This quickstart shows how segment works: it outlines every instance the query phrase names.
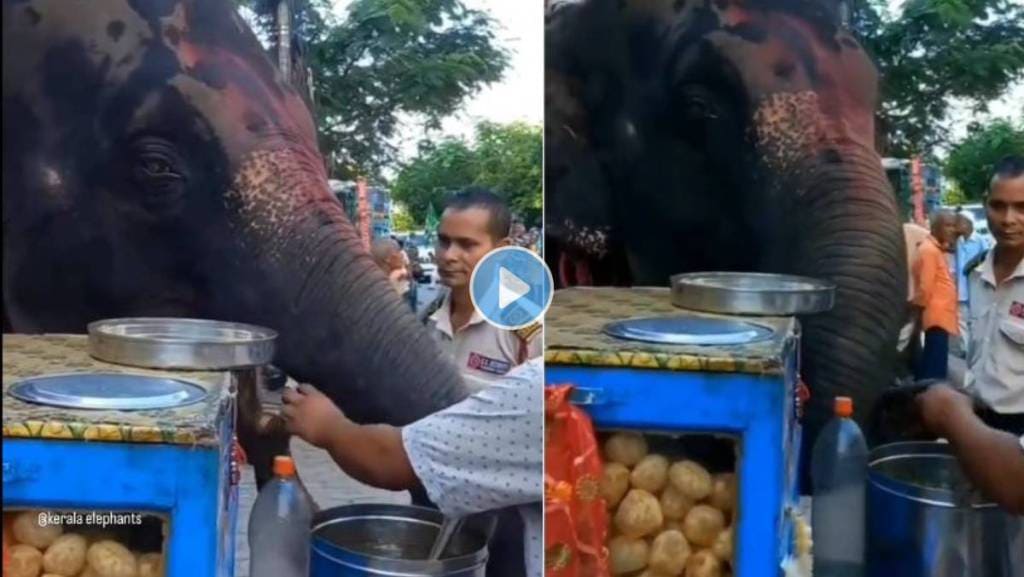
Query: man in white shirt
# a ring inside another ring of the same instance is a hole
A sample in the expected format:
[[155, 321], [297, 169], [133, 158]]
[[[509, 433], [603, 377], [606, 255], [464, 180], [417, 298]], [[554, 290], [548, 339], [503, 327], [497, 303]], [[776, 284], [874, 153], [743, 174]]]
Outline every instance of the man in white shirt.
[[983, 416], [991, 425], [1018, 435], [1024, 434], [1024, 157], [1010, 156], [998, 163], [985, 200], [988, 222], [996, 243], [979, 266], [969, 273], [969, 306], [971, 327], [966, 385], [991, 407], [992, 413]]
[[511, 214], [504, 200], [486, 189], [470, 188], [454, 195], [447, 201], [439, 224], [436, 257], [441, 282], [450, 289], [435, 311], [429, 317], [427, 323], [444, 350], [453, 358], [471, 390], [478, 390], [508, 373], [512, 368], [542, 354], [541, 324], [536, 324], [514, 331], [500, 329], [486, 322], [474, 306], [470, 294], [470, 279], [478, 263], [490, 250], [511, 244], [510, 233]]
[[432, 502], [447, 516], [462, 517], [487, 511], [515, 509], [522, 518], [524, 547], [519, 552], [525, 563], [525, 576], [542, 577], [543, 425], [543, 360], [537, 357], [459, 403], [402, 428], [385, 425], [360, 425], [351, 421], [323, 394], [308, 384], [285, 392], [282, 412], [290, 432], [327, 451], [335, 462], [350, 476], [368, 485], [391, 490], [407, 490], [424, 487]]

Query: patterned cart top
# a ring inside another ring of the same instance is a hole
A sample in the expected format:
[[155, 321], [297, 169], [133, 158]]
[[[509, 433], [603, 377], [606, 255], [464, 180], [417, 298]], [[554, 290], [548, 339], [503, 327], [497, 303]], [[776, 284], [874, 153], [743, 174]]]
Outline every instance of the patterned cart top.
[[[3, 340], [3, 438], [35, 438], [113, 442], [200, 445], [217, 445], [218, 430], [226, 411], [230, 409], [230, 372], [212, 372], [160, 371], [110, 364], [94, 359], [87, 353], [87, 337], [80, 335], [4, 335]], [[176, 378], [192, 382], [206, 389], [209, 395], [200, 402], [175, 409], [136, 411], [80, 410], [27, 403], [8, 395], [9, 387], [20, 380], [41, 375], [82, 372], [128, 373]]]
[[[556, 291], [545, 321], [545, 361], [552, 365], [576, 365], [704, 372], [730, 372], [760, 374], [780, 374], [784, 371], [783, 360], [788, 351], [796, 342], [796, 321], [790, 318], [758, 317], [749, 320], [774, 330], [773, 338], [749, 344], [728, 346], [663, 345], [614, 338], [603, 334], [604, 325], [613, 321], [644, 317], [686, 314], [713, 318], [717, 316], [688, 311], [672, 306], [668, 288], [572, 288]], [[734, 319], [738, 317], [718, 317]]]

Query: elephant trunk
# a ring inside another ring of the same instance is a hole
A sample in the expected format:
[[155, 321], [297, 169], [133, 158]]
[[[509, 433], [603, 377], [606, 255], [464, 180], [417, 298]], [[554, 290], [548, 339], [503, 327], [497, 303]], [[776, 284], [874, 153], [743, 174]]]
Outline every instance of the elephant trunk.
[[[331, 195], [317, 157], [287, 150], [260, 154], [244, 162], [229, 196], [229, 211], [244, 243], [243, 274], [224, 278], [254, 279], [218, 291], [223, 300], [217, 308], [232, 311], [232, 316], [276, 329], [280, 334], [275, 362], [297, 380], [317, 386], [353, 420], [405, 425], [457, 402], [468, 394], [459, 373], [372, 260], [337, 199]], [[242, 408], [241, 420], [256, 418], [251, 406]], [[245, 447], [254, 461], [253, 449]]]
[[897, 337], [904, 315], [907, 294], [906, 253], [895, 199], [877, 156], [866, 148], [853, 144], [826, 152], [824, 162], [820, 159], [801, 172], [794, 190], [799, 191], [788, 207], [784, 234], [792, 239], [789, 255], [779, 260], [789, 272], [832, 281], [837, 287], [834, 309], [826, 313], [802, 318], [802, 376], [813, 393], [805, 417], [804, 451], [809, 451], [821, 427], [832, 417], [834, 396], [850, 396], [854, 402], [856, 419], [866, 429], [877, 398], [893, 381]]

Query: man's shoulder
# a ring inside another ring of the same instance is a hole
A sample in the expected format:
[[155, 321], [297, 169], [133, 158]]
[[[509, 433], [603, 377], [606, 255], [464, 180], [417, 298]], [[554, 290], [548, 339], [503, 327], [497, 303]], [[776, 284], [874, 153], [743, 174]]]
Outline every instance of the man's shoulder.
[[987, 249], [983, 249], [976, 254], [965, 263], [964, 268], [964, 273], [969, 277], [980, 275], [982, 270], [982, 266], [989, 252]]
[[937, 256], [943, 256], [943, 252], [939, 244], [930, 237], [926, 237], [919, 245], [919, 251], [922, 255]]
[[448, 302], [449, 291], [442, 289], [435, 296], [433, 300], [417, 312], [417, 317], [423, 322], [429, 325], [432, 323], [436, 324], [437, 320], [442, 316], [446, 316], [448, 312], [447, 306]]
[[513, 331], [513, 332], [517, 338], [524, 342], [530, 342], [542, 333], [543, 326], [540, 322], [536, 322], [524, 327]]

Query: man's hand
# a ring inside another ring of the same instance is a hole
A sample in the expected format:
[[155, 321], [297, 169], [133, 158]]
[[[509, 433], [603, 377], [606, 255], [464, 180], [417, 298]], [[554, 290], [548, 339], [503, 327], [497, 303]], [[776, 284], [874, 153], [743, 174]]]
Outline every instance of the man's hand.
[[349, 421], [344, 414], [330, 399], [311, 385], [303, 384], [297, 389], [286, 388], [283, 394], [284, 405], [282, 412], [289, 432], [300, 437], [316, 447], [326, 449], [336, 438], [340, 429]]
[[933, 385], [917, 397], [917, 403], [924, 426], [932, 433], [944, 437], [948, 436], [948, 427], [953, 417], [966, 414], [973, 414], [974, 404], [971, 398], [946, 385]]
[[1024, 454], [1021, 450], [1019, 437], [987, 426], [974, 412], [974, 404], [971, 398], [946, 386], [937, 385], [932, 387], [918, 398], [918, 405], [926, 425], [935, 432], [948, 440], [957, 459], [969, 479], [982, 493], [1013, 514], [1024, 515], [1024, 485], [1020, 481], [1024, 476]]

